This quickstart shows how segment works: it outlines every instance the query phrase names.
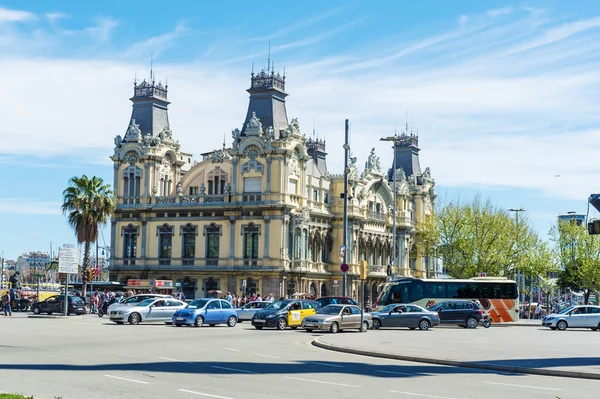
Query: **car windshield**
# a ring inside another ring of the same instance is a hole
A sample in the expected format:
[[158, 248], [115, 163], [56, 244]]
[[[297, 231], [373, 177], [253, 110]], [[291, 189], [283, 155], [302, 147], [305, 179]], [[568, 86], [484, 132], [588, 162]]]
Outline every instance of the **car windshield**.
[[128, 304], [140, 302], [142, 298], [140, 297], [132, 297], [128, 298], [123, 302]]
[[200, 309], [204, 308], [209, 301], [210, 300], [202, 299], [200, 300], [195, 300], [191, 302], [190, 303], [187, 307], [187, 308], [194, 309]]
[[82, 298], [77, 296], [72, 296], [74, 297], [70, 297], [71, 301], [74, 303], [83, 303], [83, 299]]
[[571, 311], [575, 308], [574, 306], [570, 306], [560, 311], [559, 314], [563, 314], [567, 313]]
[[147, 299], [139, 303], [137, 306], [143, 307], [147, 307], [151, 305], [156, 299], [154, 298], [149, 298], [151, 299]]
[[265, 309], [272, 310], [277, 310], [282, 309], [289, 305], [289, 303], [292, 301], [286, 300], [279, 300], [274, 302], [265, 308]]
[[317, 313], [320, 314], [329, 314], [333, 315], [335, 314], [339, 314], [342, 308], [341, 306], [333, 306], [329, 305], [320, 309]]

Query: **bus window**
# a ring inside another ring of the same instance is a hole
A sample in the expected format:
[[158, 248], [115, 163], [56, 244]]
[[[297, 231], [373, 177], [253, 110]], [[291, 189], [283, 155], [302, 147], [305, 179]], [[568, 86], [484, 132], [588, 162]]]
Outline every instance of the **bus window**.
[[462, 296], [459, 296], [459, 290], [463, 291], [460, 286], [462, 284], [454, 283], [449, 283], [447, 286], [447, 298], [462, 298]]
[[447, 298], [446, 293], [446, 283], [442, 282], [424, 282], [424, 298]]
[[399, 284], [394, 287], [393, 288], [391, 292], [392, 292], [390, 303], [402, 303], [409, 302], [409, 284]]
[[410, 302], [416, 302], [424, 298], [424, 285], [422, 281], [418, 280], [414, 280], [411, 284], [411, 295]]

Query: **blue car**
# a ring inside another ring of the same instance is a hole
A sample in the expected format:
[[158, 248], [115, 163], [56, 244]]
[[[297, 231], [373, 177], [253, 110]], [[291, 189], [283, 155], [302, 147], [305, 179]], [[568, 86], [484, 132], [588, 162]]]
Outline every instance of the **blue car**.
[[175, 326], [179, 327], [183, 325], [192, 325], [195, 327], [200, 327], [205, 324], [212, 326], [219, 324], [226, 324], [230, 327], [234, 327], [237, 323], [238, 318], [237, 313], [233, 306], [227, 300], [208, 298], [191, 301], [187, 307], [176, 311], [172, 317], [172, 322]]

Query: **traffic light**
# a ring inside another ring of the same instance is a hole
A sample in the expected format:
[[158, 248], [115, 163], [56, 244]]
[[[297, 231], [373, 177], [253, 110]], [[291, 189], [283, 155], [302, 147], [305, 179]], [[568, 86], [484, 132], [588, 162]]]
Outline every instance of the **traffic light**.
[[94, 269], [90, 268], [89, 267], [86, 271], [86, 279], [87, 281], [91, 281], [93, 280], [95, 276], [95, 272]]
[[366, 260], [362, 260], [360, 264], [360, 279], [362, 280], [366, 280], [367, 278], [367, 265], [368, 265]]

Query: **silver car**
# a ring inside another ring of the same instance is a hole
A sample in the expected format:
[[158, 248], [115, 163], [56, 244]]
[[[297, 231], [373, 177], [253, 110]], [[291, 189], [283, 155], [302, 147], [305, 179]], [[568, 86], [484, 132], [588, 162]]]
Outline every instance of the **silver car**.
[[150, 298], [132, 306], [123, 305], [118, 307], [110, 312], [110, 320], [118, 324], [123, 324], [127, 322], [130, 324], [137, 324], [141, 322], [164, 322], [167, 324], [172, 324], [172, 316], [177, 310], [185, 308], [187, 305], [186, 303], [172, 298]]
[[258, 311], [263, 309], [267, 307], [272, 302], [266, 301], [254, 301], [256, 302], [251, 302], [245, 305], [238, 309], [236, 309], [238, 317], [238, 322], [240, 323], [244, 321], [251, 321], [254, 314]]
[[407, 327], [412, 330], [418, 328], [421, 330], [428, 330], [432, 327], [436, 326], [440, 324], [439, 313], [427, 310], [417, 305], [409, 304], [390, 304], [380, 311], [372, 313], [373, 321], [373, 328], [378, 329], [384, 327]]
[[315, 330], [325, 330], [334, 333], [347, 329], [357, 329], [362, 332], [366, 332], [372, 325], [372, 319], [370, 313], [364, 313], [361, 325], [361, 310], [358, 306], [352, 305], [328, 305], [318, 310], [316, 314], [304, 318], [302, 322], [302, 327], [308, 332]]
[[116, 303], [111, 304], [108, 308], [107, 312], [110, 316], [110, 312], [118, 307], [123, 306], [131, 306], [136, 305], [147, 299], [154, 298], [172, 298], [172, 295], [152, 294], [142, 294], [138, 295], [134, 295], [130, 297], [124, 298], [122, 302]]
[[596, 332], [600, 327], [600, 306], [584, 305], [572, 306], [564, 309], [558, 313], [551, 314], [545, 317], [542, 321], [542, 325], [548, 327], [553, 330], [565, 330], [568, 328], [589, 328]]

